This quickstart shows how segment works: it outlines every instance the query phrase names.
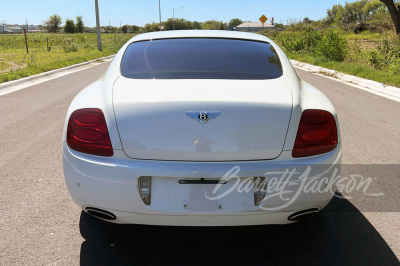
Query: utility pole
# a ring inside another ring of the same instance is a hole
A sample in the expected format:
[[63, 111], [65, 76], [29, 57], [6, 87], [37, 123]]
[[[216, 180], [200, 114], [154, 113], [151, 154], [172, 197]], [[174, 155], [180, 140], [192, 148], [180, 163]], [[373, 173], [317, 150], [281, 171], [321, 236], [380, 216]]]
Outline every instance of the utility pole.
[[26, 30], [28, 33], [28, 23], [26, 18]]
[[160, 0], [159, 1], [159, 14], [160, 28], [160, 32], [162, 30], [161, 19], [161, 9]]
[[174, 11], [180, 9], [184, 8], [185, 7], [181, 7], [179, 8], [173, 8], [173, 30], [175, 30], [174, 23]]
[[98, 50], [100, 51], [102, 50], [101, 43], [100, 25], [99, 13], [98, 0], [95, 0], [96, 19], [97, 36], [97, 38]]

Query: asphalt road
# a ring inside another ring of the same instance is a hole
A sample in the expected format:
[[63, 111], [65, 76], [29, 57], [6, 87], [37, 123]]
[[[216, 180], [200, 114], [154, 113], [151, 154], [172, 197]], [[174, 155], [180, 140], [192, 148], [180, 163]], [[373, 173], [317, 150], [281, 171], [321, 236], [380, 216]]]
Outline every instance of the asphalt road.
[[374, 176], [373, 192], [385, 192], [384, 197], [358, 197], [348, 200], [335, 198], [321, 214], [312, 220], [287, 226], [273, 226], [210, 228], [183, 228], [128, 225], [115, 225], [95, 219], [84, 213], [74, 204], [67, 191], [62, 172], [61, 138], [63, 125], [67, 108], [74, 96], [87, 85], [101, 76], [109, 63], [100, 65], [12, 93], [0, 97], [0, 265], [88, 265], [148, 263], [187, 264], [330, 264], [400, 265], [400, 216], [399, 197], [400, 186], [398, 173], [400, 162], [400, 103], [372, 94], [314, 74], [298, 71], [303, 78], [323, 91], [331, 100], [337, 108], [343, 140], [343, 160], [345, 173], [350, 174], [359, 171], [366, 175]]

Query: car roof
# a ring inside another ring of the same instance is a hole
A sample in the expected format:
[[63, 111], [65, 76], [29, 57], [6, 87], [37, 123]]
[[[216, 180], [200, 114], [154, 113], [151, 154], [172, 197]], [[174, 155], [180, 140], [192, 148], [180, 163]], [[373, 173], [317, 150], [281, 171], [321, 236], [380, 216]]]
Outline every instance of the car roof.
[[161, 31], [141, 34], [134, 37], [129, 42], [135, 42], [139, 41], [160, 39], [173, 38], [222, 38], [239, 39], [259, 41], [268, 42], [272, 42], [270, 39], [262, 35], [258, 34], [243, 32], [232, 31], [216, 30], [178, 30], [174, 31]]

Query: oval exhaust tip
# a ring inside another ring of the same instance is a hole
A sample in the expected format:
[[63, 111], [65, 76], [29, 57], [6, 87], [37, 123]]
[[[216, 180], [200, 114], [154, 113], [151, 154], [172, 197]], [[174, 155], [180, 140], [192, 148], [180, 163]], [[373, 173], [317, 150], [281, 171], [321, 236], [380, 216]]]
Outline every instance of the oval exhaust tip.
[[292, 214], [288, 217], [288, 220], [293, 221], [301, 221], [312, 217], [316, 215], [319, 211], [319, 209], [317, 208], [311, 208], [309, 209], [308, 209], [296, 212]]
[[108, 220], [116, 220], [116, 216], [112, 213], [104, 210], [92, 207], [87, 207], [86, 206], [85, 211], [91, 215], [101, 219]]

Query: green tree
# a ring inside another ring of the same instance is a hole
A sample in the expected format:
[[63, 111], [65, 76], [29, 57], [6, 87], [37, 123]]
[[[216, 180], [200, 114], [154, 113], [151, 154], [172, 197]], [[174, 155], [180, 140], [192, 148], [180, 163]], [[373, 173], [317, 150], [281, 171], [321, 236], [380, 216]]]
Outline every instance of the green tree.
[[173, 30], [174, 24], [175, 26], [175, 30], [180, 30], [193, 29], [193, 27], [192, 22], [181, 18], [182, 19], [175, 19], [175, 21], [174, 22], [172, 18], [170, 18], [165, 22], [164, 23], [164, 29], [167, 30]]
[[336, 23], [340, 22], [343, 15], [343, 11], [344, 9], [342, 5], [338, 5], [338, 8], [336, 14], [334, 18], [334, 23]]
[[192, 24], [192, 28], [195, 29], [202, 29], [203, 23], [197, 21], [193, 21]]
[[363, 9], [363, 8], [366, 4], [367, 0], [360, 0], [362, 1], [357, 1], [350, 3], [346, 2], [346, 3], [343, 10], [342, 17], [342, 21], [343, 23], [347, 23], [360, 22], [365, 20], [365, 15]]
[[67, 33], [75, 33], [75, 26], [74, 21], [70, 19], [66, 19], [64, 27], [64, 32]]
[[333, 5], [332, 8], [327, 10], [327, 14], [326, 21], [328, 24], [332, 24], [337, 21], [337, 16], [339, 13], [340, 17], [343, 10], [343, 6], [339, 4], [340, 5]]
[[161, 30], [160, 29], [160, 24], [155, 22], [154, 21], [151, 25], [150, 23], [150, 29], [149, 31], [153, 32]]
[[150, 32], [151, 30], [152, 24], [148, 23], [146, 24], [145, 24], [143, 28], [144, 32]]
[[369, 19], [372, 15], [378, 11], [383, 7], [384, 7], [383, 3], [378, 0], [371, 0], [366, 3], [366, 4], [363, 8], [364, 13], [365, 13], [368, 18]]
[[83, 20], [82, 21], [82, 16], [77, 16], [76, 18], [75, 31], [78, 33], [83, 33], [85, 30], [85, 28]]
[[213, 20], [208, 20], [210, 21], [205, 21], [202, 27], [202, 29], [214, 30], [218, 30], [220, 23], [219, 21]]
[[243, 21], [238, 18], [233, 18], [235, 19], [231, 19], [229, 22], [229, 26], [234, 27], [235, 27], [243, 23]]
[[46, 29], [50, 32], [57, 32], [59, 30], [61, 23], [62, 25], [62, 20], [60, 16], [56, 14], [50, 16], [48, 20], [45, 21], [45, 25]]
[[168, 19], [164, 24], [164, 29], [167, 30], [173, 30], [173, 28], [174, 22], [175, 24], [175, 29], [179, 29], [178, 20], [179, 19], [175, 19], [175, 22], [174, 21], [172, 18], [168, 18]]
[[114, 33], [118, 32], [118, 28], [117, 27], [109, 26], [102, 26], [101, 28], [105, 30], [105, 33]]
[[398, 1], [397, 4], [397, 8], [394, 0], [379, 0], [384, 4], [385, 4], [388, 10], [393, 22], [395, 26], [396, 33], [400, 36], [400, 4]]
[[126, 34], [128, 30], [128, 26], [127, 25], [123, 25], [125, 26], [122, 26], [122, 30], [123, 34]]
[[134, 33], [138, 33], [140, 30], [139, 26], [134, 25], [133, 24], [131, 28], [133, 34]]
[[193, 29], [193, 26], [191, 21], [187, 20], [185, 22], [185, 28], [188, 29]]
[[217, 29], [221, 30], [225, 30], [224, 23], [221, 21], [219, 25], [219, 28]]
[[374, 13], [378, 11], [382, 6], [382, 2], [381, 4], [380, 1], [376, 0], [361, 0], [350, 3], [346, 3], [343, 9], [343, 11], [341, 15], [341, 19], [343, 23], [364, 22], [368, 21]]

